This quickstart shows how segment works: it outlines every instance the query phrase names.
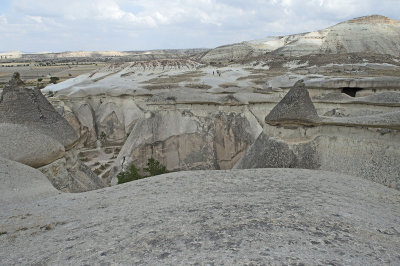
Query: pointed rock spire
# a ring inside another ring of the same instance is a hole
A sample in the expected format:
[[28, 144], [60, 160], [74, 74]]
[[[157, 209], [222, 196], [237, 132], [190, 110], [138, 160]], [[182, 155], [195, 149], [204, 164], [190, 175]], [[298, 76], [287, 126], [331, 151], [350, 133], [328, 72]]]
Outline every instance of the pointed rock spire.
[[16, 72], [13, 76], [8, 85], [5, 86], [0, 96], [0, 123], [20, 124], [33, 127], [40, 130], [43, 133], [57, 140], [64, 145], [68, 149], [74, 145], [78, 138], [74, 130], [64, 118], [58, 113], [47, 99], [46, 99], [38, 88], [32, 89], [24, 86], [24, 84], [20, 78], [20, 74]]
[[294, 86], [276, 106], [272, 110], [265, 118], [266, 123], [273, 125], [293, 123], [294, 124], [312, 124], [317, 123], [320, 119], [312, 102], [303, 80], [298, 80]]
[[12, 87], [16, 87], [25, 85], [25, 83], [20, 79], [20, 75], [19, 72], [14, 72], [12, 77], [10, 81], [9, 82], [9, 86]]

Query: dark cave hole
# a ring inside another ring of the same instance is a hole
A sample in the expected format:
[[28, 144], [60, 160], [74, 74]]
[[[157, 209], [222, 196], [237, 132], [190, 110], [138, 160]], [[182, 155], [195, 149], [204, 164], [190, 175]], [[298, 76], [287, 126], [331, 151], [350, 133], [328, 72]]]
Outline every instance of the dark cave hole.
[[356, 97], [356, 93], [359, 91], [363, 90], [362, 88], [354, 87], [344, 87], [341, 92], [346, 94], [352, 97]]

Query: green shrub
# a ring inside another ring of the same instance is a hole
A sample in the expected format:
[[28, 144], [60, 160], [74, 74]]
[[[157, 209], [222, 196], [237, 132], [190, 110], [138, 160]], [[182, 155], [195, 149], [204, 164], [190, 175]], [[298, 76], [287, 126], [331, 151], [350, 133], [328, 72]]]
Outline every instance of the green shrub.
[[107, 136], [105, 132], [103, 130], [100, 135], [100, 139], [103, 141], [105, 141]]
[[132, 164], [130, 167], [129, 171], [124, 172], [120, 172], [117, 176], [118, 180], [118, 184], [120, 184], [132, 181], [137, 180], [144, 178], [144, 177], [140, 175], [137, 168]]
[[56, 84], [59, 79], [59, 77], [50, 77], [50, 83]]
[[168, 173], [168, 172], [165, 166], [163, 165], [158, 161], [153, 158], [149, 158], [151, 159], [148, 159], [147, 168], [142, 168], [143, 172], [146, 172], [150, 174], [147, 176], [143, 176], [139, 174], [139, 169], [134, 166], [136, 165], [131, 164], [129, 171], [123, 172], [125, 171], [121, 172], [117, 175], [118, 180], [118, 184], [120, 184], [132, 181], [141, 179], [146, 177], [159, 175], [162, 174]]
[[147, 172], [151, 175], [150, 176], [160, 175], [168, 172], [165, 166], [163, 165], [158, 161], [153, 158], [149, 158], [151, 159], [148, 159], [147, 168], [144, 168], [143, 171]]

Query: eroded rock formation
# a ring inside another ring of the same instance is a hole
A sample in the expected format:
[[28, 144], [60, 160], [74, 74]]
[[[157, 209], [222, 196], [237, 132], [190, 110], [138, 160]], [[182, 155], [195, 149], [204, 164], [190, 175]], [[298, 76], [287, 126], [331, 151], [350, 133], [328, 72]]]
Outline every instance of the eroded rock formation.
[[73, 147], [79, 139], [73, 129], [65, 119], [58, 113], [37, 88], [27, 88], [21, 80], [17, 72], [13, 78], [4, 89], [0, 98], [0, 156], [12, 160], [37, 168], [43, 172], [57, 189], [68, 192], [80, 192], [100, 188], [105, 186], [99, 178], [77, 158], [77, 153]]
[[[400, 190], [400, 111], [367, 116], [345, 117], [318, 117], [308, 94], [302, 93], [303, 97], [290, 97], [297, 94], [299, 90], [306, 90], [303, 86], [299, 86], [302, 82], [298, 82], [276, 107], [266, 117], [266, 124], [262, 133], [240, 161], [236, 164], [234, 168], [263, 168], [278, 167], [318, 169], [350, 174], [372, 180], [390, 187]], [[302, 110], [303, 106], [307, 110]]]

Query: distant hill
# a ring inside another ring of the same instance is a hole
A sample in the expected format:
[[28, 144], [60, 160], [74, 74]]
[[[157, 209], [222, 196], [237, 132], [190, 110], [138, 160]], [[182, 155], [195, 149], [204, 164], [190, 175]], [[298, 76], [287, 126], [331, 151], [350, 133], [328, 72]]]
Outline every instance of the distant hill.
[[123, 58], [127, 60], [147, 60], [162, 59], [175, 58], [188, 57], [202, 53], [203, 53], [209, 50], [200, 48], [198, 49], [170, 49], [160, 50], [138, 51], [70, 51], [51, 53], [52, 52], [30, 53], [24, 53], [17, 51], [0, 53], [0, 60], [10, 60], [10, 59], [34, 61], [47, 60], [53, 60], [74, 59], [72, 58], [81, 59], [92, 59], [117, 58]]
[[280, 55], [299, 56], [311, 54], [332, 54], [355, 53], [364, 53], [387, 54], [396, 56], [400, 56], [400, 21], [391, 19], [387, 17], [378, 15], [371, 15], [357, 18], [340, 23], [322, 30], [312, 32], [276, 37], [268, 37], [260, 40], [248, 41], [236, 44], [221, 46], [207, 52], [200, 59], [207, 62], [216, 61], [225, 61], [242, 59], [267, 53], [271, 53]]

